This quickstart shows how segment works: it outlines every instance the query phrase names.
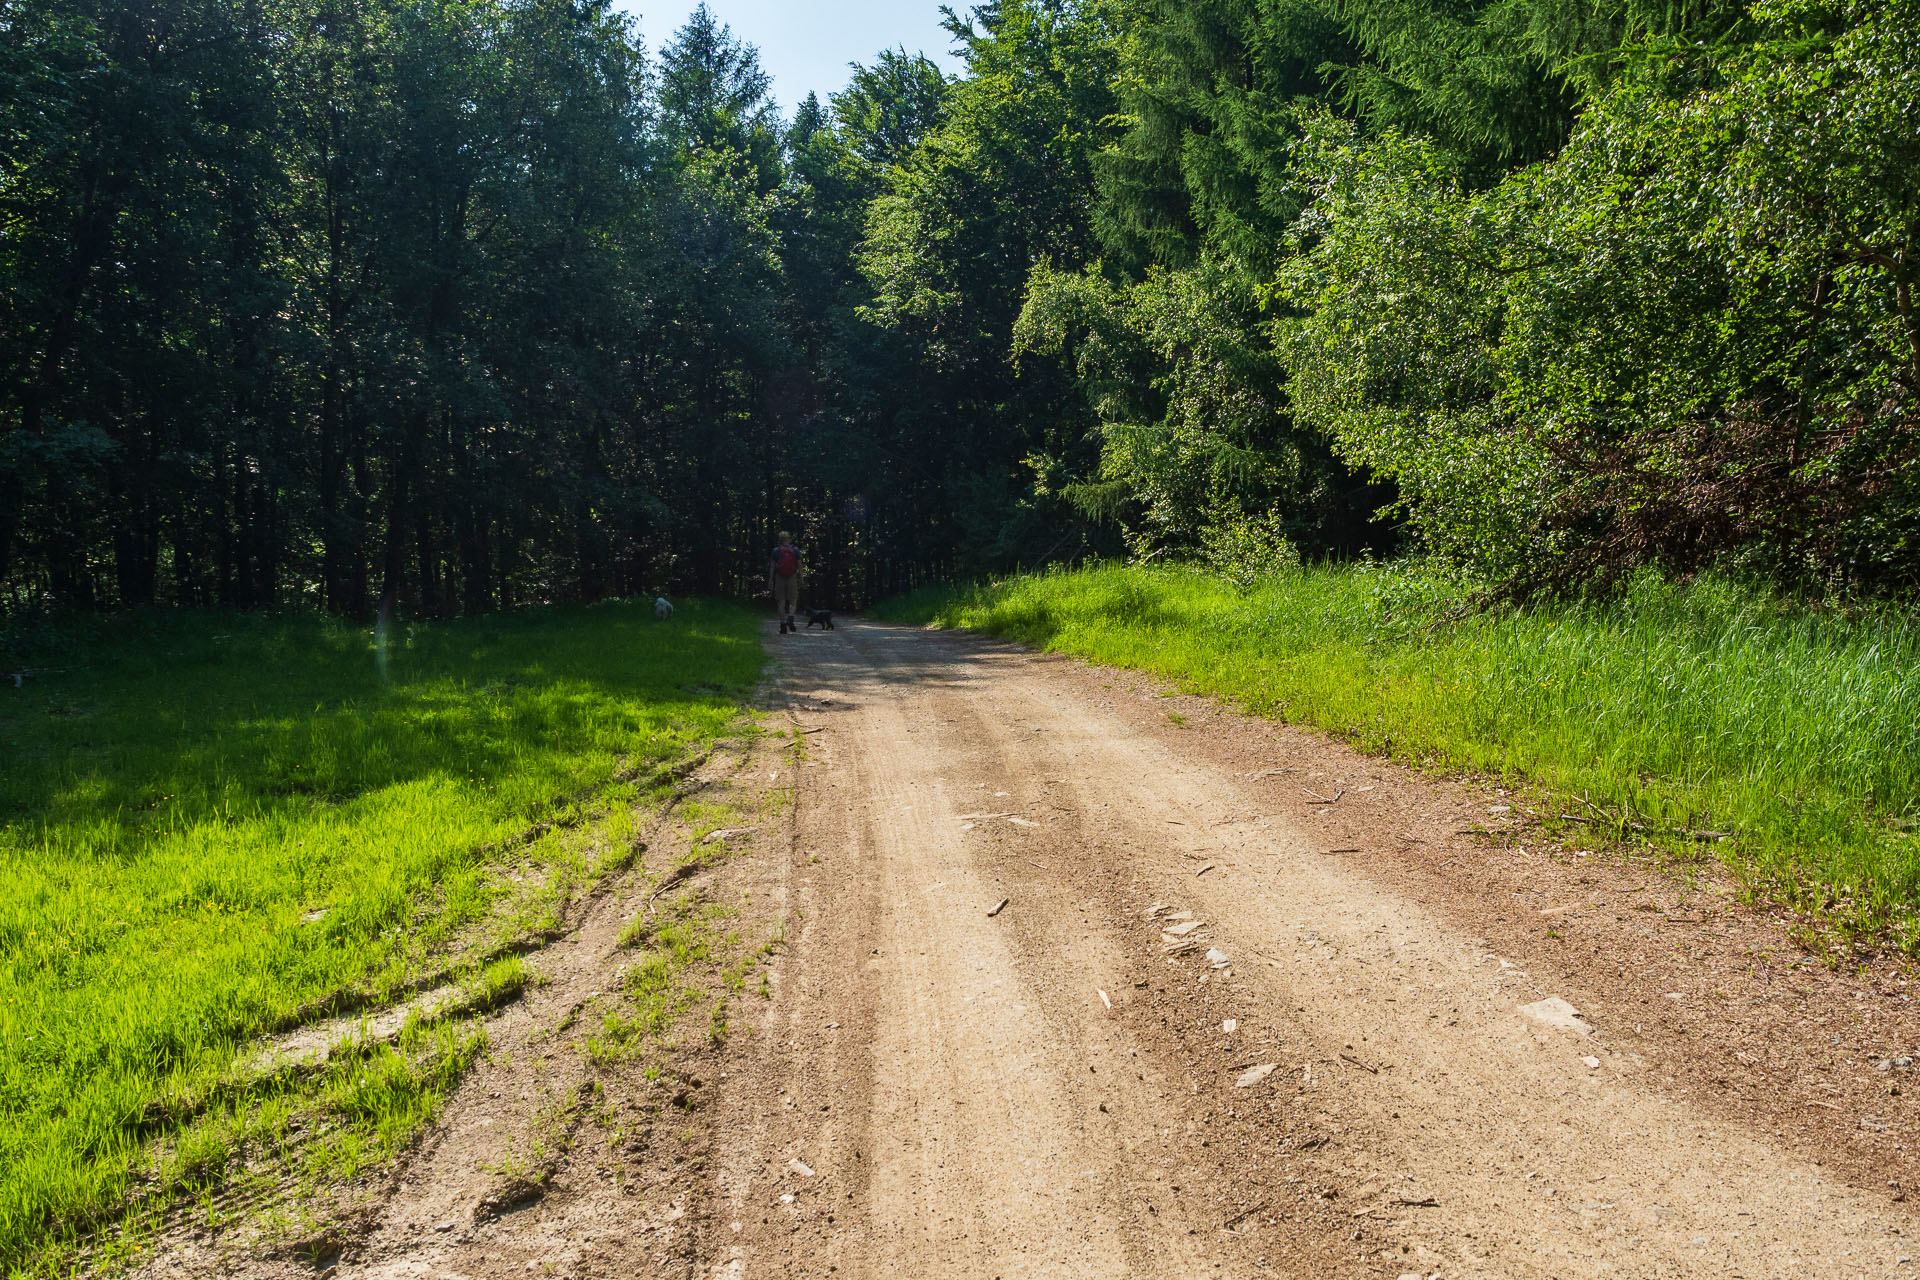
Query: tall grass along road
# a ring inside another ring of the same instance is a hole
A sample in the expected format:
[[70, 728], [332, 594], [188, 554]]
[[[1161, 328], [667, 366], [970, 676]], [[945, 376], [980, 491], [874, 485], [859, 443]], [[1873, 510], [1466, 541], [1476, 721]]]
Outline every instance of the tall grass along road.
[[[762, 662], [752, 617], [729, 606], [689, 604], [667, 625], [623, 603], [400, 629], [373, 646], [366, 631], [313, 617], [149, 616], [90, 624], [86, 633], [15, 644], [39, 677], [0, 692], [0, 1272], [12, 1271], [124, 1198], [132, 1182], [164, 1176], [143, 1153], [165, 1148], [176, 1181], [221, 1160], [180, 1127], [184, 1099], [206, 1098], [258, 1036], [334, 1008], [381, 1001], [418, 977], [427, 958], [501, 901], [500, 853], [533, 831], [596, 813], [620, 821], [657, 771], [735, 725]], [[343, 1128], [391, 1126], [408, 1061], [433, 1061], [444, 1076], [478, 1047], [419, 1030], [373, 1057], [355, 1078], [321, 1082]], [[511, 958], [471, 977], [477, 989], [516, 981]]]
[[1436, 622], [1433, 590], [1399, 570], [1369, 566], [1289, 570], [1241, 590], [1217, 577], [1189, 569], [1106, 566], [927, 592], [895, 602], [886, 612], [897, 619], [979, 629], [1094, 661], [1144, 669], [1261, 713], [1330, 729], [1365, 747], [1439, 766], [1529, 777], [1551, 794], [1552, 810], [1684, 853], [1712, 849], [1756, 888], [1859, 933], [1893, 938], [1910, 953], [1920, 951], [1920, 842], [1912, 822], [1920, 802], [1920, 628], [1911, 612], [1840, 613], [1789, 606], [1721, 579], [1681, 587], [1644, 579], [1613, 603], [1564, 605]]

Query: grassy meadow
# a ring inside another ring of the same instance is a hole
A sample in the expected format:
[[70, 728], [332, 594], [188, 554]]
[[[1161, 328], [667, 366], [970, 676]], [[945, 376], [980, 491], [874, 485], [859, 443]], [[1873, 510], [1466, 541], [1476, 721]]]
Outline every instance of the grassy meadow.
[[[636, 604], [537, 610], [456, 623], [404, 626], [377, 640], [366, 629], [311, 616], [150, 614], [91, 621], [72, 631], [7, 636], [10, 659], [40, 672], [18, 689], [0, 686], [0, 1273], [17, 1271], [152, 1180], [218, 1173], [229, 1140], [217, 1125], [185, 1126], [260, 1036], [356, 1003], [375, 1004], [411, 990], [447, 943], [501, 902], [503, 850], [524, 850], [527, 833], [594, 813], [624, 815], [660, 768], [735, 728], [762, 664], [755, 616], [727, 605], [690, 603], [667, 625]], [[433, 1090], [483, 1047], [466, 1030], [420, 1025], [318, 1082], [337, 1120], [369, 1142], [405, 1129]], [[523, 980], [517, 956], [487, 955], [462, 977], [478, 1006]], [[229, 1109], [229, 1128], [285, 1121], [266, 1098]], [[155, 1145], [169, 1149], [167, 1170], [152, 1168]], [[334, 1144], [330, 1157], [352, 1161], [355, 1149]]]
[[1616, 600], [1452, 616], [1448, 589], [1396, 565], [1287, 570], [1242, 590], [1198, 569], [1107, 566], [1029, 576], [905, 597], [882, 610], [897, 620], [974, 628], [1094, 661], [1145, 670], [1258, 713], [1331, 730], [1363, 747], [1426, 765], [1526, 779], [1569, 810], [1622, 837], [1724, 858], [1752, 887], [1863, 935], [1888, 937], [1920, 953], [1920, 690], [1920, 615], [1891, 609], [1843, 611], [1791, 605], [1722, 579], [1678, 586], [1643, 578]]

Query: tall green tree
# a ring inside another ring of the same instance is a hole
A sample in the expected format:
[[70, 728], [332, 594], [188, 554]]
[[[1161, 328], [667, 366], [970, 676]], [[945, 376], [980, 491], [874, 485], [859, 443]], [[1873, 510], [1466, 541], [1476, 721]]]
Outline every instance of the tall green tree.
[[1012, 0], [948, 18], [968, 72], [948, 93], [941, 123], [889, 171], [871, 210], [859, 260], [871, 295], [848, 334], [848, 412], [871, 464], [874, 515], [896, 556], [982, 565], [1040, 558], [1080, 535], [1077, 513], [1060, 499], [1056, 485], [1083, 460], [1088, 422], [1074, 407], [1064, 366], [1043, 360], [1016, 369], [1010, 348], [1029, 273], [1043, 259], [1083, 261], [1093, 247], [1090, 207], [1094, 157], [1113, 132], [1114, 26], [1104, 4]]

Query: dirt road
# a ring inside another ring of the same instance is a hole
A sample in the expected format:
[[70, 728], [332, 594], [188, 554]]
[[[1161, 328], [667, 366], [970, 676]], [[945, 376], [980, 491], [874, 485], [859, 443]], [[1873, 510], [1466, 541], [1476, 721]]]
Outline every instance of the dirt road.
[[1544, 846], [1516, 799], [1420, 777], [1319, 738], [1162, 696], [1144, 681], [972, 638], [853, 623], [834, 633], [778, 638], [791, 717], [806, 734], [792, 855], [762, 862], [755, 889], [799, 919], [755, 1035], [736, 1039], [720, 1083], [710, 1201], [699, 1217], [701, 1270], [712, 1277], [1875, 1276], [1910, 1274], [1914, 1217], [1902, 1193], [1914, 1129], [1898, 1066], [1877, 1072], [1872, 1058], [1920, 1043], [1910, 995], [1896, 973], [1838, 976], [1793, 954], [1777, 924], [1738, 908], [1705, 877], [1689, 886], [1638, 863]]
[[[558, 900], [559, 923], [527, 960], [538, 980], [484, 1020], [488, 1046], [433, 1126], [401, 1154], [307, 1200], [280, 1165], [263, 1164], [204, 1202], [179, 1204], [136, 1273], [145, 1279], [461, 1280], [659, 1276], [664, 1280], [1324, 1277], [1897, 1277], [1913, 1274], [1911, 1180], [1920, 1029], [1907, 969], [1810, 953], [1712, 873], [1612, 849], [1563, 848], [1524, 792], [1419, 773], [1117, 673], [966, 636], [853, 624], [780, 638], [769, 735], [742, 738], [689, 765], [671, 803], [643, 811], [638, 859]], [[633, 978], [683, 955], [655, 1030], [623, 1052], [602, 1039], [639, 1014]]]

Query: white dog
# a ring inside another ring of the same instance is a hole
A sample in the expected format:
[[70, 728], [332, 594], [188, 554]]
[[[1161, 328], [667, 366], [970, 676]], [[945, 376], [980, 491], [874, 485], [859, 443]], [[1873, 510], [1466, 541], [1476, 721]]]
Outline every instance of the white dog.
[[659, 596], [654, 602], [654, 611], [657, 620], [664, 621], [670, 620], [674, 613], [674, 605], [663, 596]]

